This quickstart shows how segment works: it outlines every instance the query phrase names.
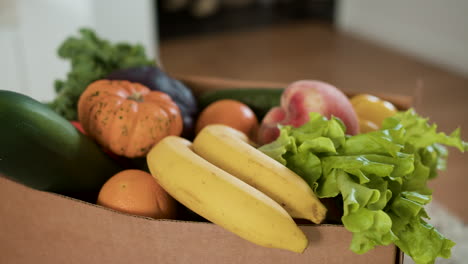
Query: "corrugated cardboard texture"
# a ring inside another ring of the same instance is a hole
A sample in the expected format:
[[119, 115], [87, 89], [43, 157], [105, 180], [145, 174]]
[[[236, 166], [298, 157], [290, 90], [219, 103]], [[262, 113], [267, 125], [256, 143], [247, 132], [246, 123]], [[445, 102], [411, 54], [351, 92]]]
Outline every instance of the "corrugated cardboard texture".
[[365, 263], [394, 264], [399, 262], [397, 249], [393, 246], [379, 247], [363, 255], [355, 255], [348, 248], [352, 234], [339, 226], [300, 226], [311, 242], [304, 254], [299, 254], [277, 249], [264, 248], [250, 243], [215, 225], [208, 223], [161, 221], [126, 215], [97, 206], [50, 193], [34, 190], [0, 177], [0, 263], [49, 263], [83, 263], [87, 264], [100, 263], [189, 263], [193, 264], [236, 263], [291, 263], [298, 264], [329, 263], [343, 263], [350, 264]]
[[[218, 226], [208, 223], [172, 221], [160, 221], [127, 215], [77, 200], [55, 194], [34, 190], [6, 179], [0, 176], [0, 264], [45, 263], [83, 263], [87, 264], [102, 263], [157, 263], [165, 264], [180, 263], [201, 264], [236, 263], [245, 264], [256, 263], [279, 264], [284, 263], [303, 264], [325, 263], [329, 264], [340, 263], [352, 264], [363, 263], [396, 264], [402, 263], [402, 256], [395, 246], [379, 247], [363, 255], [356, 255], [348, 249], [352, 234], [341, 226], [322, 225], [318, 226], [300, 226], [310, 240], [309, 248], [302, 254], [293, 253], [284, 250], [264, 248], [244, 240]], [[232, 88], [284, 88], [286, 84], [231, 80], [207, 77], [187, 76], [175, 76], [190, 87], [197, 94], [203, 91]], [[392, 95], [376, 95], [382, 98], [393, 102], [401, 109], [407, 109], [411, 104], [411, 97]], [[345, 91], [348, 96], [353, 94]]]

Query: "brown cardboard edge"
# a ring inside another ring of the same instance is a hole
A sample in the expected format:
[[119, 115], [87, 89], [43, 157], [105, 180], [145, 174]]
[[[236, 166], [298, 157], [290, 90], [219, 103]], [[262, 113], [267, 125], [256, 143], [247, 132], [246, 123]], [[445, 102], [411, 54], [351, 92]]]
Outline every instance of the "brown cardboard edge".
[[[248, 81], [228, 79], [224, 79], [212, 77], [194, 76], [187, 75], [181, 76], [176, 76], [175, 78], [180, 80], [192, 89], [195, 94], [198, 94], [210, 90], [216, 90], [232, 88], [283, 88], [288, 85], [284, 83], [253, 81]], [[64, 198], [71, 202], [78, 203], [106, 210], [116, 214], [139, 219], [152, 221], [173, 222], [188, 222], [192, 224], [209, 225], [213, 224], [206, 222], [196, 222], [179, 220], [159, 219], [154, 219], [146, 217], [127, 214], [91, 203], [59, 194], [36, 190], [16, 182], [15, 182], [34, 192], [42, 192], [62, 198]], [[392, 102], [400, 109], [408, 109], [412, 103], [412, 97], [406, 96], [381, 94], [373, 94], [385, 100]], [[398, 247], [394, 246], [396, 254], [394, 255], [396, 264], [403, 264], [404, 257], [403, 254]], [[299, 224], [299, 226], [319, 226], [325, 228], [331, 228], [342, 227], [342, 225], [335, 225], [325, 224], [321, 225], [307, 224]], [[355, 94], [355, 93], [344, 91], [346, 95], [351, 96]], [[0, 177], [4, 178], [12, 182], [12, 180], [0, 175]]]
[[[189, 221], [169, 219], [156, 219], [149, 217], [130, 214], [123, 212], [119, 211], [93, 203], [85, 201], [68, 196], [62, 194], [46, 191], [39, 190], [32, 188], [12, 179], [6, 175], [0, 174], [0, 181], [4, 180], [11, 183], [19, 185], [27, 189], [32, 192], [36, 192], [54, 196], [64, 199], [68, 200], [73, 203], [78, 203], [109, 211], [113, 213], [146, 220], [153, 221], [160, 221], [181, 222], [191, 222]], [[194, 222], [192, 223], [206, 224], [210, 224], [205, 222]]]
[[[278, 82], [244, 80], [214, 77], [208, 76], [176, 74], [172, 76], [187, 85], [192, 91], [196, 95], [209, 91], [218, 90], [237, 88], [238, 89], [260, 88], [271, 89], [282, 89], [288, 86], [288, 83]], [[373, 93], [373, 95], [393, 103], [399, 110], [408, 110], [413, 104], [414, 100], [412, 96], [383, 93]], [[395, 245], [396, 251], [395, 264], [403, 264], [404, 260], [404, 253]], [[342, 91], [349, 97], [351, 97], [360, 94], [352, 91]], [[327, 224], [323, 224], [320, 226], [327, 226]], [[302, 223], [298, 226], [304, 226]]]
[[[0, 174], [0, 183], [5, 180], [8, 184], [12, 184], [16, 185], [15, 188], [20, 188], [28, 192], [35, 193], [41, 196], [45, 196], [54, 197], [60, 199], [64, 199], [68, 202], [76, 204], [76, 205], [71, 204], [70, 207], [81, 206], [90, 206], [96, 209], [106, 211], [112, 215], [116, 215], [127, 217], [134, 219], [138, 219], [147, 223], [154, 222], [161, 222], [184, 223], [188, 223], [193, 226], [193, 225], [208, 226], [212, 226], [213, 224], [209, 222], [200, 222], [180, 220], [164, 219], [155, 219], [143, 216], [134, 215], [125, 213], [95, 204], [70, 197], [64, 195], [51, 192], [43, 191], [34, 189], [23, 184], [19, 183]], [[309, 224], [299, 224], [297, 225], [303, 228], [307, 228], [308, 226], [321, 228], [322, 232], [328, 232], [323, 230], [329, 229], [332, 231], [337, 228], [343, 228], [343, 225], [333, 224], [321, 224], [319, 225], [311, 223]], [[404, 257], [402, 252], [394, 244], [393, 246], [395, 250], [394, 261], [395, 264], [403, 264]]]
[[[241, 89], [257, 88], [274, 89], [281, 89], [287, 87], [288, 83], [275, 82], [229, 79], [222, 78], [188, 75], [176, 75], [173, 76], [188, 86], [196, 95], [208, 91], [236, 88]], [[383, 93], [374, 93], [371, 94], [385, 100], [392, 102], [398, 109], [403, 110], [409, 109], [413, 104], [413, 97], [411, 96]], [[359, 94], [361, 94], [351, 91], [342, 90], [349, 97]]]
[[[182, 82], [190, 88], [195, 95], [198, 95], [204, 92], [216, 90], [230, 89], [234, 88], [241, 89], [257, 88], [274, 89], [284, 89], [289, 83], [262, 81], [244, 80], [207, 76], [180, 74], [173, 74], [172, 77]], [[410, 109], [414, 102], [414, 98], [412, 96], [384, 93], [373, 93], [373, 95], [392, 103], [400, 110], [405, 110]], [[404, 254], [395, 244], [396, 251], [395, 264], [404, 264]], [[343, 90], [346, 95], [350, 97], [360, 94], [356, 92]], [[329, 224], [322, 224], [320, 226], [326, 226]], [[299, 226], [304, 226], [304, 224], [299, 224]], [[335, 224], [330, 226], [336, 226]]]
[[[41, 193], [65, 199], [73, 203], [77, 203], [86, 205], [112, 212], [113, 213], [130, 217], [152, 221], [161, 221], [176, 222], [185, 223], [206, 224], [210, 225], [213, 223], [207, 222], [199, 222], [183, 220], [171, 219], [157, 219], [149, 217], [137, 215], [130, 214], [99, 205], [64, 195], [57, 193], [39, 190], [32, 188], [14, 180], [0, 173], [0, 183], [3, 179], [11, 184], [21, 185], [21, 188], [27, 189], [31, 192]], [[312, 223], [308, 224], [297, 224], [300, 226], [321, 226], [326, 228], [329, 227], [342, 227], [342, 225], [334, 224], [321, 224], [319, 225]]]
[[[119, 211], [93, 203], [85, 201], [71, 197], [61, 194], [47, 191], [38, 190], [25, 185], [10, 178], [0, 173], [0, 183], [1, 179], [14, 184], [19, 185], [23, 188], [31, 192], [41, 193], [65, 199], [73, 203], [77, 203], [112, 212], [112, 213], [140, 219], [143, 219], [151, 221], [163, 221], [185, 223], [206, 224], [210, 225], [213, 223], [207, 222], [199, 222], [183, 220], [171, 219], [157, 219], [149, 217], [131, 214]], [[320, 226], [325, 228], [330, 227], [343, 227], [343, 225], [333, 224], [319, 224], [319, 225], [312, 223], [305, 224], [297, 224], [300, 226]]]

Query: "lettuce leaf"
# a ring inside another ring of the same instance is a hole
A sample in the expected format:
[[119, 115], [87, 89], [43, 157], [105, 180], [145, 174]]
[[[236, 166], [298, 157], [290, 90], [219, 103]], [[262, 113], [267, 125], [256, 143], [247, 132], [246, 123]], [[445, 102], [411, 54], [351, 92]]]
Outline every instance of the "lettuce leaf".
[[329, 198], [340, 199], [343, 206], [343, 215], [341, 220], [345, 228], [354, 234], [350, 248], [355, 253], [362, 254], [379, 245], [387, 245], [393, 243], [420, 264], [433, 263], [437, 257], [449, 258], [451, 250], [455, 243], [446, 238], [425, 221], [429, 217], [423, 207], [432, 200], [432, 192], [427, 185], [428, 180], [436, 178], [438, 171], [446, 168], [447, 146], [454, 147], [463, 152], [468, 149], [468, 144], [461, 139], [459, 128], [449, 135], [437, 131], [437, 125], [429, 124], [427, 119], [421, 117], [413, 109], [403, 112], [384, 120], [381, 130], [347, 137], [342, 121], [335, 117], [328, 119], [317, 113], [311, 113], [309, 122], [300, 127], [280, 126], [280, 135], [277, 140], [258, 149], [283, 164], [302, 177], [311, 187], [319, 198]]

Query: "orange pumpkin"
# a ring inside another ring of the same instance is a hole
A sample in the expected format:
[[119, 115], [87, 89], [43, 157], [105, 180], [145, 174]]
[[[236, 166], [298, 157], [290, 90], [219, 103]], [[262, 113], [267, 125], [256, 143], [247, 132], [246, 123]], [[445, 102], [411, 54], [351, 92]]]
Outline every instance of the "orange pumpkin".
[[157, 91], [152, 91], [145, 86], [127, 81], [105, 80], [99, 80], [90, 84], [82, 94], [78, 103], [78, 116], [83, 129], [100, 144], [115, 154], [132, 158], [145, 156], [153, 146], [163, 138], [169, 135], [180, 135], [183, 127], [182, 117], [178, 107], [167, 94]]

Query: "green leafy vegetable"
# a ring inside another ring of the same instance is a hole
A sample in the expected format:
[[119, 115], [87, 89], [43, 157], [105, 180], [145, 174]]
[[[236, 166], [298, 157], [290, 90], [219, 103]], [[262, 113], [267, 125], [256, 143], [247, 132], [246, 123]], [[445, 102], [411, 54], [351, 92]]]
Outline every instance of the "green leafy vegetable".
[[80, 38], [70, 37], [64, 41], [57, 51], [60, 58], [71, 60], [71, 70], [67, 75], [67, 80], [56, 80], [55, 83], [56, 98], [48, 105], [55, 111], [64, 117], [69, 120], [77, 120], [77, 103], [81, 94], [90, 83], [106, 76], [115, 70], [139, 66], [154, 65], [155, 61], [146, 57], [144, 48], [140, 45], [131, 45], [127, 43], [119, 43], [113, 44], [106, 40], [100, 39], [92, 30], [84, 28], [80, 30]]
[[420, 264], [433, 263], [437, 257], [448, 258], [455, 243], [446, 238], [425, 221], [428, 217], [423, 207], [432, 200], [431, 190], [427, 186], [428, 180], [437, 176], [438, 170], [444, 169], [448, 152], [445, 146], [451, 146], [463, 151], [468, 150], [468, 144], [460, 139], [459, 129], [449, 135], [438, 133], [436, 125], [429, 125], [428, 120], [421, 117], [411, 109], [405, 112], [400, 112], [384, 121], [381, 130], [353, 136], [346, 136], [344, 124], [338, 119], [333, 117], [329, 120], [317, 113], [310, 113], [310, 122], [298, 128], [287, 126], [280, 127], [280, 135], [277, 140], [258, 149], [285, 165], [306, 180], [320, 198], [329, 198], [342, 199], [343, 210], [342, 223], [354, 235], [349, 249], [359, 254], [364, 253], [378, 245], [396, 244], [400, 249]]

